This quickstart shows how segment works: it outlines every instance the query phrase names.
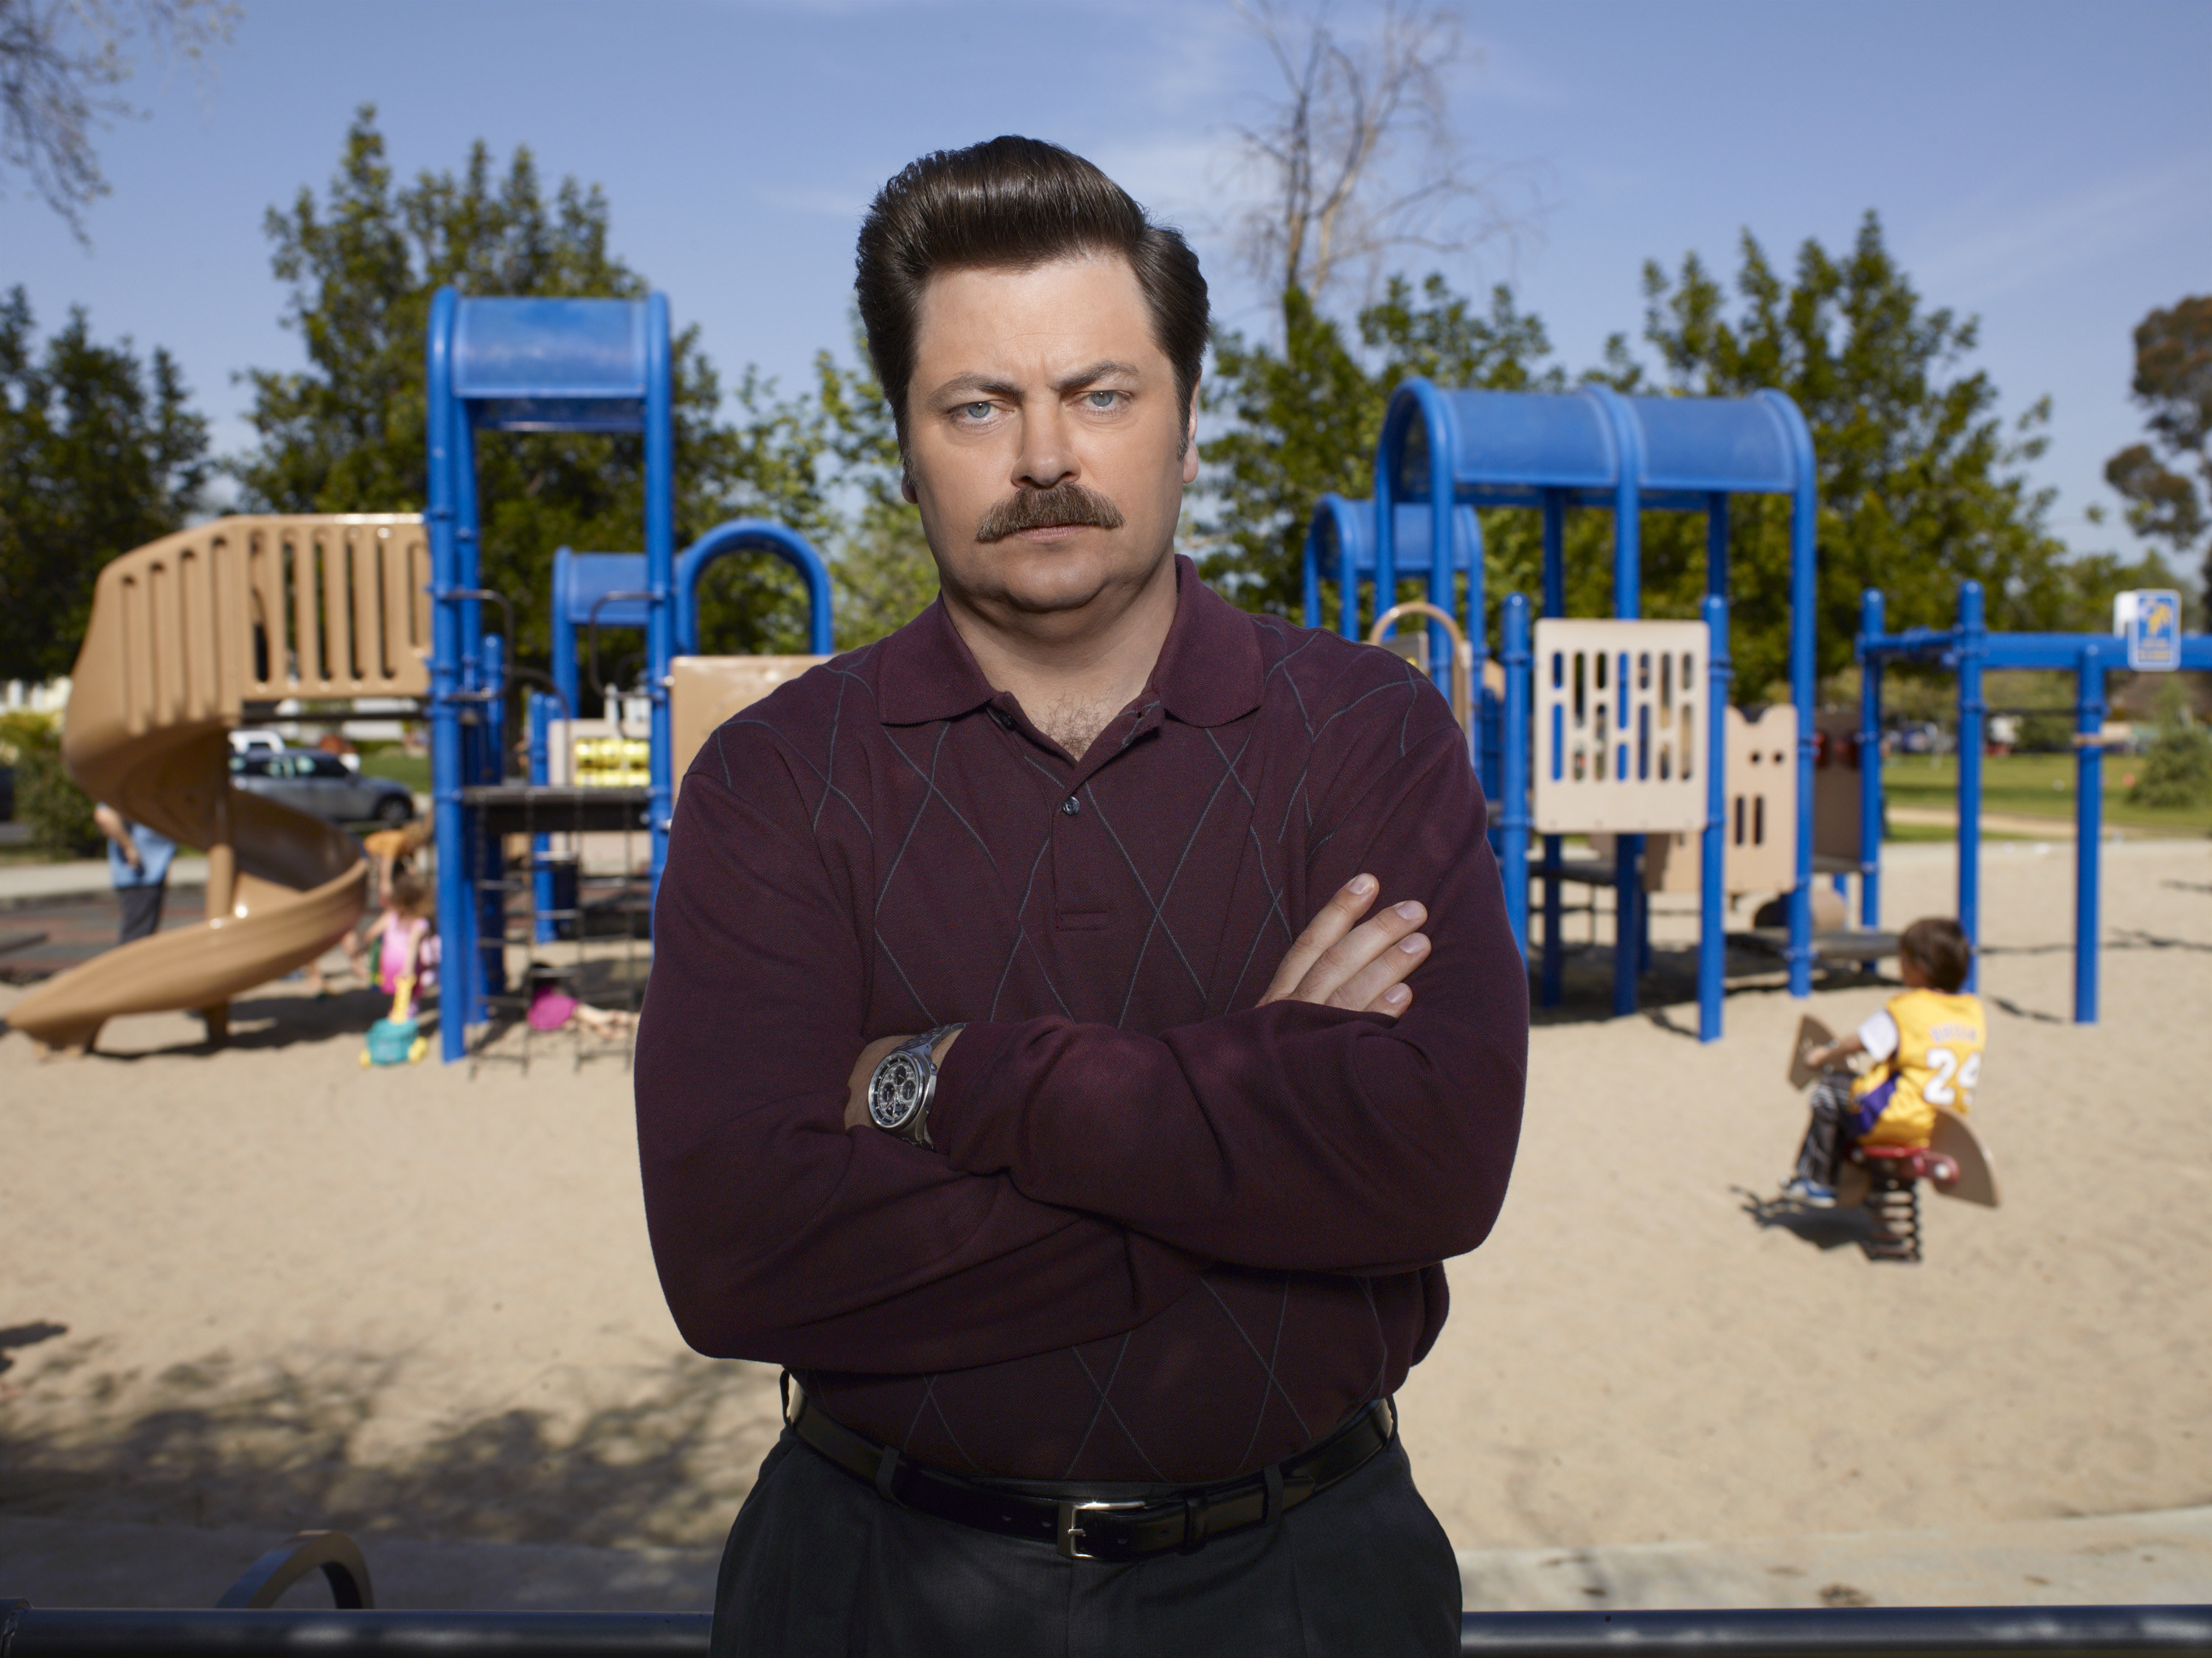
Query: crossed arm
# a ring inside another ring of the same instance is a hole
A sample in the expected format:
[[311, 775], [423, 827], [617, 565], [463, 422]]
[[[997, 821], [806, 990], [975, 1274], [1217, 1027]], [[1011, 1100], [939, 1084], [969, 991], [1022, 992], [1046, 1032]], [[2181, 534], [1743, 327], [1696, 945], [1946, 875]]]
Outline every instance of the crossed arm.
[[[1416, 930], [1428, 914], [1419, 900], [1406, 899], [1362, 922], [1380, 888], [1375, 876], [1362, 872], [1337, 891], [1285, 954], [1258, 1005], [1289, 1001], [1393, 1016], [1407, 1012], [1414, 994], [1405, 980], [1430, 953], [1430, 941]], [[911, 1033], [884, 1037], [864, 1046], [850, 1074], [844, 1125], [848, 1131], [870, 1125], [867, 1101], [869, 1082], [879, 1062], [912, 1037]], [[934, 1045], [932, 1058], [942, 1068], [960, 1033], [957, 1030]]]
[[985, 1364], [1121, 1333], [1158, 1314], [1212, 1261], [1331, 1272], [1390, 1272], [1473, 1248], [1493, 1220], [1513, 1158], [1525, 1064], [1526, 993], [1462, 738], [1447, 729], [1431, 747], [1346, 784], [1363, 802], [1361, 821], [1315, 855], [1307, 879], [1334, 893], [1282, 961], [1262, 1003], [1152, 1035], [1056, 1017], [969, 1024], [946, 1051], [928, 1151], [850, 1120], [855, 1078], [895, 1038], [870, 1043], [854, 1064], [866, 981], [861, 942], [794, 781], [758, 746], [730, 762], [743, 788], [699, 768], [685, 782], [655, 917], [656, 966], [640, 1031], [635, 1086], [647, 1212], [665, 1291], [684, 1334], [700, 1351], [832, 1369], [914, 1372]]

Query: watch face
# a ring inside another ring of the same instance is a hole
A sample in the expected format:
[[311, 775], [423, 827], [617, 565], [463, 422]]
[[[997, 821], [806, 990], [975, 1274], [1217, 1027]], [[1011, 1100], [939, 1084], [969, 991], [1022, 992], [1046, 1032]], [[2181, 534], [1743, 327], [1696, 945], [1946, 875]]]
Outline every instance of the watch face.
[[895, 1052], [879, 1064], [870, 1086], [869, 1109], [872, 1120], [880, 1128], [891, 1131], [902, 1125], [921, 1106], [927, 1076], [920, 1057], [908, 1052]]

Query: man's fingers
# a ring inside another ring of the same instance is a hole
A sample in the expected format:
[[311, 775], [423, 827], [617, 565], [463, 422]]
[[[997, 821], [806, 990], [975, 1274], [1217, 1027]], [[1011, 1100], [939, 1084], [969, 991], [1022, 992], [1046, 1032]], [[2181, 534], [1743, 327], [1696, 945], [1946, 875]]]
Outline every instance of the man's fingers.
[[1430, 953], [1430, 942], [1426, 936], [1415, 931], [1388, 946], [1327, 997], [1328, 1005], [1353, 1009], [1371, 1009], [1395, 1014], [1401, 1009], [1391, 992], [1411, 988], [1402, 983]]
[[1341, 995], [1352, 980], [1388, 954], [1426, 917], [1425, 906], [1410, 899], [1378, 912], [1322, 953], [1291, 994], [1297, 999], [1325, 1005], [1361, 1007], [1389, 984], [1401, 980], [1413, 964], [1403, 964], [1403, 970], [1371, 978], [1367, 982], [1367, 993], [1355, 1002], [1345, 1002]]
[[1261, 1003], [1264, 1004], [1291, 997], [1321, 956], [1346, 936], [1371, 904], [1377, 887], [1374, 876], [1358, 874], [1331, 897], [1286, 953]]

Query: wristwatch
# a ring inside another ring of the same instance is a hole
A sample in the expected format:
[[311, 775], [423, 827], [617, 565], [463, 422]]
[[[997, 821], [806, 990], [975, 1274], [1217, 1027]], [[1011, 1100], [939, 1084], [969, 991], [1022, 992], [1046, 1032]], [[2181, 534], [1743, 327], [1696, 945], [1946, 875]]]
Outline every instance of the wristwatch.
[[964, 1024], [944, 1025], [903, 1042], [878, 1062], [869, 1083], [867, 1098], [870, 1118], [877, 1127], [913, 1144], [934, 1149], [927, 1131], [927, 1117], [937, 1082], [938, 1069], [932, 1052], [941, 1039], [964, 1028]]

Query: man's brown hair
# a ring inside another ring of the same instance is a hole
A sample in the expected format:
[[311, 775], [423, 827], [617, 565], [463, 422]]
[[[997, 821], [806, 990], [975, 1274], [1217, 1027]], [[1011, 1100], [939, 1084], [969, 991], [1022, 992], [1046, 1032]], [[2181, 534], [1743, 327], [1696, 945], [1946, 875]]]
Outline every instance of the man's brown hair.
[[920, 304], [927, 279], [940, 271], [960, 269], [1023, 269], [1083, 253], [1116, 253], [1127, 259], [1150, 311], [1154, 340], [1173, 366], [1182, 418], [1186, 423], [1208, 336], [1208, 292], [1195, 256], [1178, 230], [1151, 222], [1139, 205], [1094, 165], [1060, 146], [1032, 138], [1005, 136], [957, 150], [933, 152], [911, 163], [882, 187], [864, 219], [858, 242], [856, 296], [872, 359], [903, 444], [907, 431], [907, 394], [915, 364]]
[[1966, 981], [1972, 957], [1972, 947], [1956, 921], [1948, 917], [1923, 917], [1907, 927], [1899, 940], [1899, 954], [1920, 965], [1935, 988], [1947, 993], [1956, 992]]

